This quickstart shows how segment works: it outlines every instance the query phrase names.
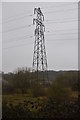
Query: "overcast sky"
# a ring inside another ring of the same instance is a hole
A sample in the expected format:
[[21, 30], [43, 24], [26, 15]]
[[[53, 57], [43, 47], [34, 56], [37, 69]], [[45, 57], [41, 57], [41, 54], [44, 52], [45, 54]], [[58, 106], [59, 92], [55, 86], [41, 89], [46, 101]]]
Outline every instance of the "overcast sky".
[[45, 34], [45, 42], [47, 54], [48, 64], [48, 69], [53, 70], [71, 70], [78, 69], [78, 20], [78, 4], [73, 2], [69, 3], [70, 2], [62, 2], [54, 3], [56, 2], [50, 3], [49, 2], [43, 3], [18, 3], [10, 3], [6, 2], [8, 3], [3, 3], [2, 11], [2, 15], [3, 25], [2, 24], [3, 31], [2, 35], [3, 39], [3, 63], [2, 68], [3, 66], [3, 71], [7, 72], [15, 70], [18, 67], [32, 67], [33, 52], [34, 42], [35, 40], [33, 34], [34, 36], [34, 30], [35, 26], [32, 25], [32, 20], [35, 16], [33, 15], [33, 11], [34, 7], [40, 7], [44, 15], [45, 19], [45, 20], [44, 24], [46, 29]]

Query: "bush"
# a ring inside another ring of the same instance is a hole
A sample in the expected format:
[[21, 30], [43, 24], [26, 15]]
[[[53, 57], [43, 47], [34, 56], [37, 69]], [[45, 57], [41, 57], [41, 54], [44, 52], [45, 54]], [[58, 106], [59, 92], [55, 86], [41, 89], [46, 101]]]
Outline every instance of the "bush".
[[61, 86], [61, 85], [57, 83], [58, 84], [54, 84], [49, 88], [48, 92], [48, 96], [56, 100], [57, 101], [65, 101], [63, 100], [67, 101], [65, 100], [70, 100], [72, 93], [72, 92], [71, 88], [65, 88]]
[[8, 105], [4, 102], [2, 106], [3, 111], [2, 118], [5, 119], [26, 119], [24, 118], [28, 119], [26, 118], [31, 118], [32, 113], [31, 115], [31, 113], [26, 107], [22, 106], [20, 105], [22, 104], [19, 104], [15, 106], [14, 107], [12, 103], [9, 105]]
[[35, 97], [45, 96], [46, 94], [45, 89], [41, 86], [39, 84], [35, 84], [32, 89], [32, 95]]
[[79, 107], [78, 106], [77, 102], [74, 102], [70, 103], [72, 102], [68, 102], [62, 101], [64, 102], [56, 101], [52, 98], [50, 98], [46, 100], [45, 101], [43, 105], [42, 109], [40, 109], [40, 111], [38, 113], [38, 117], [43, 118], [55, 118], [53, 119], [59, 118], [63, 119], [68, 118], [76, 118], [74, 119], [80, 118], [80, 112], [78, 112]]
[[55, 99], [59, 101], [62, 100], [60, 101], [65, 100], [69, 100], [72, 92], [71, 89], [67, 88], [62, 89], [64, 88], [58, 88], [60, 87], [56, 88], [58, 87], [54, 87], [51, 92], [51, 96]]

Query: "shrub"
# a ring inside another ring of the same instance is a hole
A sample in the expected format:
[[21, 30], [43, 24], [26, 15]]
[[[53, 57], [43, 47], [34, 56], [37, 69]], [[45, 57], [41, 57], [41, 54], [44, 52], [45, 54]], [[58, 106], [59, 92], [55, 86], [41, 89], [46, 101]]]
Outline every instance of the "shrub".
[[37, 84], [35, 84], [32, 89], [32, 95], [35, 97], [45, 96], [46, 94], [45, 90], [41, 85]]
[[57, 101], [61, 101], [65, 100], [65, 101], [70, 99], [72, 94], [72, 92], [71, 88], [66, 88], [62, 87], [58, 84], [54, 84], [49, 88], [48, 95], [48, 96], [56, 100]]

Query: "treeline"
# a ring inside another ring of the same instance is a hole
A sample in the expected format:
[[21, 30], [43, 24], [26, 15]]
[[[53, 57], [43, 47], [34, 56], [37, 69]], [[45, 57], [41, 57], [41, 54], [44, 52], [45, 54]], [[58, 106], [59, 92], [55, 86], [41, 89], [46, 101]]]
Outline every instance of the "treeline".
[[[72, 91], [77, 91], [78, 89], [78, 72], [76, 71], [65, 71], [55, 72], [56, 74], [55, 79], [50, 80], [50, 86], [46, 87], [44, 87], [44, 86], [40, 84], [42, 80], [42, 74], [40, 71], [39, 76], [39, 81], [37, 82], [36, 72], [31, 72], [30, 69], [26, 68], [20, 68], [15, 71], [16, 72], [5, 74], [3, 73], [2, 77], [3, 77], [2, 91], [4, 95], [5, 94], [20, 93], [20, 94], [31, 93], [35, 94], [35, 96], [40, 95], [38, 94], [42, 95], [46, 95], [47, 94], [52, 96], [56, 94], [58, 96], [57, 94], [65, 94], [63, 95], [67, 94]], [[52, 70], [50, 74], [50, 71], [48, 71], [48, 75], [50, 76], [51, 75], [52, 77]], [[54, 70], [53, 73], [54, 75]]]
[[[4, 74], [3, 72], [2, 77], [3, 79], [2, 84], [3, 82], [2, 86], [3, 94], [9, 93], [13, 93], [18, 92], [26, 93], [27, 90], [30, 86], [31, 76], [32, 74], [28, 68], [18, 68], [15, 72], [11, 73]], [[33, 76], [34, 78], [34, 75]]]

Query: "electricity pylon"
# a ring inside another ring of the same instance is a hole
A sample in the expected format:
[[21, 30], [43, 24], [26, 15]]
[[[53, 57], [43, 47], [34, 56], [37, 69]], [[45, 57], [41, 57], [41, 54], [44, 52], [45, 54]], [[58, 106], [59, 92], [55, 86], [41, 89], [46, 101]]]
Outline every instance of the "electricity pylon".
[[44, 16], [40, 8], [34, 8], [34, 13], [36, 16], [37, 17], [33, 19], [33, 24], [35, 24], [35, 28], [34, 32], [35, 38], [34, 50], [33, 57], [33, 71], [36, 72], [37, 81], [39, 81], [40, 77], [39, 79], [39, 74], [42, 73], [43, 73], [42, 76], [43, 76], [42, 79], [42, 84], [46, 84], [47, 83], [48, 85], [49, 81], [48, 77], [47, 64], [46, 51], [45, 46], [45, 42], [44, 37], [45, 27], [43, 23], [44, 19]]

